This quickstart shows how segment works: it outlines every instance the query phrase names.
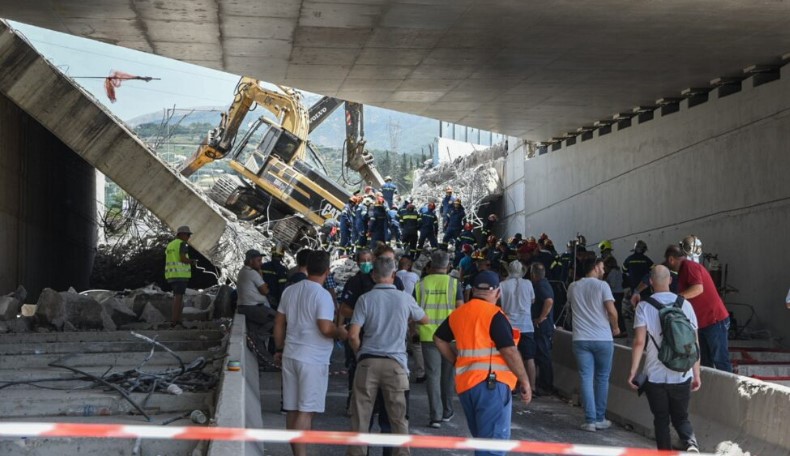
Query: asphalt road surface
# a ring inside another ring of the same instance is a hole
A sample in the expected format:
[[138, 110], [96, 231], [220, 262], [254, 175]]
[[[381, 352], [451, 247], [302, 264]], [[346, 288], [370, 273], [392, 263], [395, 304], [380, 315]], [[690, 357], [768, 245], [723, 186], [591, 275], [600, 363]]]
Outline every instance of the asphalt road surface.
[[[535, 399], [529, 404], [514, 400], [511, 439], [598, 445], [655, 448], [655, 442], [616, 425], [607, 430], [594, 432], [582, 431], [579, 427], [583, 420], [583, 414], [581, 409], [556, 396], [543, 396]], [[350, 418], [346, 416], [347, 379], [341, 350], [335, 350], [330, 369], [331, 373], [325, 413], [315, 416], [313, 424], [314, 430], [350, 431]], [[455, 415], [450, 422], [443, 423], [440, 429], [429, 428], [427, 396], [425, 385], [412, 382], [410, 396], [410, 433], [417, 435], [450, 436], [470, 437], [461, 405], [456, 396], [454, 402]], [[280, 394], [281, 376], [279, 372], [261, 372], [261, 396], [264, 428], [285, 429], [285, 416], [280, 413]], [[346, 446], [311, 446], [310, 455], [332, 456], [345, 454]], [[471, 455], [472, 451], [424, 449], [412, 449], [412, 455]], [[265, 444], [265, 455], [284, 456], [291, 455], [290, 447], [286, 444]], [[381, 455], [381, 448], [371, 448], [370, 455]]]

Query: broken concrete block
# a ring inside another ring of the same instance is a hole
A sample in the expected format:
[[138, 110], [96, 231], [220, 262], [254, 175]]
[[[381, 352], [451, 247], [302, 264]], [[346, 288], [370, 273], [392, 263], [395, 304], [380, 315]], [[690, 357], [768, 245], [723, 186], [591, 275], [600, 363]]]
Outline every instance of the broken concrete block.
[[206, 310], [211, 306], [212, 300], [211, 296], [204, 294], [198, 294], [189, 298], [193, 307], [202, 310]]
[[58, 331], [62, 329], [66, 320], [66, 306], [63, 297], [57, 292], [49, 288], [45, 288], [41, 293], [38, 301], [35, 315], [38, 325], [49, 325], [54, 326]]
[[138, 292], [133, 292], [134, 298], [128, 297], [126, 298], [132, 300], [132, 310], [141, 318], [144, 309], [146, 305], [150, 304], [161, 313], [165, 316], [166, 319], [170, 319], [172, 314], [172, 305], [173, 299], [172, 295], [163, 292], [153, 293]]
[[137, 321], [138, 317], [127, 304], [127, 303], [114, 297], [110, 297], [101, 302], [101, 306], [117, 327], [118, 326], [122, 326]]
[[4, 322], [10, 332], [17, 333], [23, 333], [31, 331], [33, 329], [34, 317], [20, 317]]
[[27, 317], [31, 317], [35, 315], [36, 310], [37, 306], [34, 304], [23, 304], [21, 307], [21, 315]]
[[168, 320], [155, 306], [150, 303], [146, 303], [144, 307], [142, 312], [140, 316], [140, 320], [153, 324], [157, 324], [166, 322]]
[[106, 331], [117, 331], [117, 326], [113, 320], [110, 316], [106, 311], [102, 310], [101, 315], [102, 325], [102, 329]]
[[6, 296], [15, 298], [21, 302], [23, 304], [24, 304], [27, 297], [27, 292], [25, 288], [21, 285], [15, 290], [15, 291], [6, 295]]
[[104, 324], [105, 320], [102, 315], [104, 307], [92, 298], [70, 291], [60, 293], [65, 302], [66, 314], [66, 320], [79, 329], [104, 329]]
[[205, 321], [210, 319], [211, 315], [213, 309], [201, 309], [194, 307], [184, 307], [182, 315], [182, 319], [185, 321]]
[[217, 295], [214, 300], [214, 318], [226, 318], [233, 317], [235, 311], [233, 307], [231, 297], [233, 289], [226, 285], [222, 285], [219, 289]]
[[0, 320], [7, 321], [11, 320], [16, 318], [21, 311], [22, 302], [16, 298], [11, 296], [0, 297]]

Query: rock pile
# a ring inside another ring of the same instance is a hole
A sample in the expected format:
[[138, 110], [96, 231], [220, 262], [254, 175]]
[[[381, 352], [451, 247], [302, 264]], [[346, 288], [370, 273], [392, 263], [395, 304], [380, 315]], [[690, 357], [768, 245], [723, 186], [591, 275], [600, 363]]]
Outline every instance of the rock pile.
[[[74, 331], [99, 330], [108, 331], [132, 329], [155, 329], [171, 320], [173, 294], [159, 289], [155, 284], [130, 291], [91, 290], [79, 293], [72, 289], [60, 292], [47, 288], [42, 291], [35, 307], [35, 312], [30, 316], [24, 316], [20, 313], [27, 294], [23, 287], [0, 298], [0, 333], [36, 331]], [[188, 289], [184, 298], [183, 323], [186, 327], [195, 326], [204, 321], [232, 316], [234, 312], [231, 303], [232, 290], [226, 286], [219, 286], [206, 290]]]

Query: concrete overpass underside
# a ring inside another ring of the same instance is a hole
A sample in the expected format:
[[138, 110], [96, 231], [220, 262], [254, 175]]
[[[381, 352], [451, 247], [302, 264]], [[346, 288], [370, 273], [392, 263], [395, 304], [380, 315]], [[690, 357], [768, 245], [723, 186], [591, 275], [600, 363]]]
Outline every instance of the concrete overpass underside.
[[651, 3], [626, 0], [581, 1], [467, 0], [177, 0], [162, 1], [92, 0], [79, 2], [55, 0], [27, 2], [0, 0], [0, 16], [60, 31], [218, 69], [368, 104], [440, 119], [538, 141], [547, 140], [639, 105], [654, 104], [657, 99], [678, 96], [686, 88], [708, 87], [711, 80], [723, 76], [744, 77], [742, 70], [750, 65], [775, 63], [790, 50], [790, 2], [770, 0], [671, 0]]

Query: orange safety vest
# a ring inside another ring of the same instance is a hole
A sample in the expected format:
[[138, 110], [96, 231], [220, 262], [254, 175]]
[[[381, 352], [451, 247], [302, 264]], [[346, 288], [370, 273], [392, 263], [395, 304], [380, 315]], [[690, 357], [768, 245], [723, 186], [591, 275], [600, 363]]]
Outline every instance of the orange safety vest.
[[[487, 379], [489, 370], [495, 373], [498, 381], [508, 385], [511, 390], [516, 386], [517, 380], [516, 376], [509, 368], [490, 336], [490, 325], [495, 315], [503, 312], [496, 305], [480, 299], [472, 299], [449, 315], [449, 324], [456, 341], [456, 345], [458, 354], [455, 365], [455, 376], [456, 388], [458, 395], [476, 386]], [[517, 346], [519, 335], [514, 333]]]

